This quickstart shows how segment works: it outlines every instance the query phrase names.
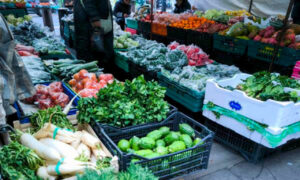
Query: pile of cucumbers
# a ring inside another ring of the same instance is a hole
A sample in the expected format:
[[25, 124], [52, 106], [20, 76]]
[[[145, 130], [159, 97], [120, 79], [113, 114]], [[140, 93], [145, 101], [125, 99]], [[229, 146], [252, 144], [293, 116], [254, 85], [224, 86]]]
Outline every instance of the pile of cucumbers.
[[185, 123], [181, 123], [183, 124], [179, 124], [179, 131], [171, 131], [169, 127], [164, 126], [156, 130], [154, 130], [148, 133], [147, 136], [140, 138], [134, 135], [130, 140], [122, 139], [118, 142], [118, 146], [121, 151], [128, 153], [132, 153], [149, 159], [169, 154], [184, 150], [190, 148], [199, 144], [205, 143], [199, 137], [195, 138], [195, 132], [193, 128], [189, 125]]

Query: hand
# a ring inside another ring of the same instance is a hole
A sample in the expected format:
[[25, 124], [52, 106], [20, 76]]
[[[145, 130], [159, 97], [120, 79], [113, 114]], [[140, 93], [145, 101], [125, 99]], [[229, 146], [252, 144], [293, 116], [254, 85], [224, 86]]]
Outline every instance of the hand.
[[130, 16], [128, 14], [124, 14], [125, 19], [126, 18]]
[[92, 25], [95, 29], [95, 27], [99, 27], [100, 29], [101, 26], [100, 21], [94, 21], [93, 23], [92, 21]]

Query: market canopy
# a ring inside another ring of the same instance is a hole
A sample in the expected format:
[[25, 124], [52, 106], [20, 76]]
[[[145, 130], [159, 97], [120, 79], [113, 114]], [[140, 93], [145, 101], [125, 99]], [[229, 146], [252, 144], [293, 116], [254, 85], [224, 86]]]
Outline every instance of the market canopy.
[[[210, 9], [230, 10], [247, 9], [249, 8], [249, 5], [251, 0], [203, 0], [189, 0], [189, 1], [193, 7], [194, 6], [200, 10], [204, 11]], [[253, 0], [252, 12], [254, 15], [266, 17], [268, 16], [281, 14], [285, 15], [286, 12], [290, 1], [288, 0]]]

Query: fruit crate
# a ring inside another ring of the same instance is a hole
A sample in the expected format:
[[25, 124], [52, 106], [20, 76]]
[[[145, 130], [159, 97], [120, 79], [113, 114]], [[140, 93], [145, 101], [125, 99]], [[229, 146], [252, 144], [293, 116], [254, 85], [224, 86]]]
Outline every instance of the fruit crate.
[[[23, 109], [22, 107], [22, 103], [20, 102], [16, 104], [16, 106], [18, 106], [20, 112], [19, 113], [18, 118], [21, 119], [26, 122], [29, 122], [29, 118], [30, 114], [25, 114]], [[64, 83], [62, 82], [63, 93], [64, 93], [68, 96], [70, 101], [75, 97], [75, 95], [73, 91]], [[77, 109], [76, 108], [78, 104], [78, 102], [80, 98], [78, 97], [76, 97], [73, 102], [72, 105], [73, 106], [70, 110], [68, 114], [69, 115], [73, 115], [77, 113]], [[47, 83], [40, 83], [40, 84], [48, 86], [51, 83], [49, 82]], [[15, 108], [15, 104], [14, 106]], [[37, 108], [38, 110], [38, 107]]]
[[0, 12], [3, 16], [7, 16], [11, 14], [15, 16], [16, 17], [22, 17], [28, 14], [26, 9], [24, 8], [15, 8], [11, 9], [0, 9]]
[[240, 39], [228, 36], [224, 36], [216, 34], [214, 34], [213, 37], [213, 48], [219, 50], [230, 53], [242, 56], [246, 54], [246, 50], [248, 45], [248, 41], [243, 39]]
[[210, 53], [212, 52], [213, 44], [213, 34], [203, 32], [199, 32], [194, 30], [187, 30], [187, 43], [189, 44], [193, 44], [198, 46], [203, 49], [206, 53]]
[[129, 130], [133, 128], [138, 128], [143, 126], [148, 125], [154, 124], [161, 123], [167, 120], [172, 114], [177, 112], [179, 110], [176, 107], [170, 104], [169, 105], [170, 109], [168, 113], [167, 114], [167, 118], [164, 120], [160, 122], [147, 123], [145, 124], [131, 126], [123, 128], [120, 128], [105, 124], [98, 123], [98, 122], [94, 124], [95, 126], [100, 127], [106, 130], [106, 133], [112, 133], [116, 130], [114, 129], [119, 129], [121, 131]]
[[134, 20], [136, 19], [126, 18], [125, 22], [126, 20], [126, 26], [133, 29], [138, 30], [138, 21]]
[[148, 22], [138, 21], [138, 31], [144, 33], [142, 34], [146, 33], [144, 34], [149, 34], [151, 31], [151, 24]]
[[[95, 131], [100, 138], [108, 148], [114, 155], [118, 156], [119, 160], [120, 170], [126, 170], [132, 160], [138, 158], [143, 160], [136, 161], [136, 164], [139, 164], [144, 167], [147, 166], [155, 175], [161, 179], [167, 179], [207, 168], [210, 153], [214, 134], [206, 127], [180, 112], [176, 112], [170, 116], [167, 120], [161, 123], [157, 124], [147, 125], [140, 127], [136, 128], [132, 128], [128, 130], [124, 130], [114, 129], [115, 132], [107, 133], [105, 129], [97, 127]], [[179, 123], [186, 123], [190, 125], [195, 131], [196, 137], [201, 138], [204, 143], [195, 146], [175, 153], [165, 155], [150, 159], [144, 158], [140, 156], [130, 153], [127, 154], [121, 151], [116, 144], [122, 139], [129, 139], [134, 136], [142, 137], [147, 135], [151, 131], [155, 130], [163, 126], [167, 126], [173, 131], [179, 131]]]
[[116, 50], [115, 51], [115, 59], [114, 59], [116, 66], [128, 73], [129, 73], [129, 61], [127, 57], [122, 54], [123, 53]]
[[168, 38], [175, 40], [178, 40], [182, 42], [186, 42], [187, 38], [187, 30], [180, 28], [178, 28], [167, 26], [167, 34]]
[[[275, 46], [273, 45], [259, 42], [253, 41], [252, 40], [248, 42], [248, 50], [247, 52], [249, 57], [260, 60], [268, 62], [272, 62], [273, 54], [274, 56]], [[300, 61], [300, 50], [296, 50], [291, 48], [285, 47], [280, 47], [276, 56], [274, 63], [275, 64], [287, 67], [288, 66], [294, 66], [299, 59]]]
[[182, 105], [189, 110], [193, 112], [199, 112], [202, 110], [204, 95], [206, 93], [196, 91], [183, 86], [176, 82], [169, 79], [159, 72], [158, 75], [158, 80], [160, 84], [161, 85], [167, 88], [167, 90], [166, 95], [178, 103]]
[[144, 75], [144, 78], [148, 81], [153, 80], [157, 80], [157, 72], [153, 71], [148, 71], [146, 68], [146, 67], [138, 65], [131, 61], [129, 61], [129, 74], [130, 72], [131, 76], [136, 77], [142, 75]]
[[161, 24], [157, 23], [152, 23], [151, 27], [151, 31], [154, 35], [155, 34], [162, 36], [167, 37], [167, 29], [166, 25]]

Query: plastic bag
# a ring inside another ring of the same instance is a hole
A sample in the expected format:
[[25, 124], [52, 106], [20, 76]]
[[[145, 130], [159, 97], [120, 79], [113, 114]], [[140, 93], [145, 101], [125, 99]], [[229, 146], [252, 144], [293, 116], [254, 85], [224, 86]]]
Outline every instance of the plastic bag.
[[54, 107], [54, 105], [51, 100], [52, 99], [48, 98], [46, 99], [42, 99], [38, 100], [39, 108], [40, 109], [47, 109], [51, 107]]
[[49, 91], [52, 92], [63, 92], [63, 90], [62, 83], [60, 82], [53, 82], [47, 87], [49, 87]]
[[83, 90], [79, 92], [79, 95], [84, 98], [85, 97], [97, 97], [98, 90], [94, 89], [83, 89]]

